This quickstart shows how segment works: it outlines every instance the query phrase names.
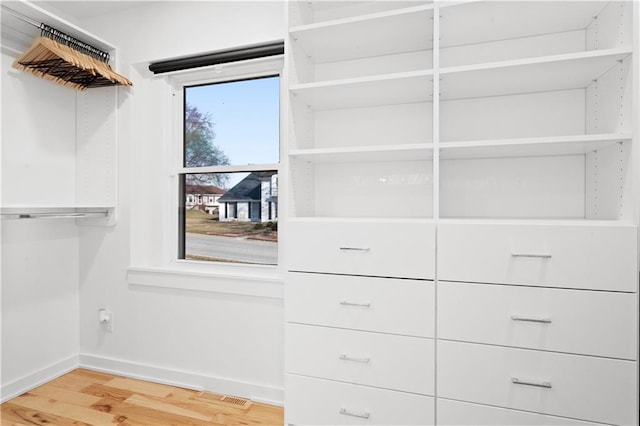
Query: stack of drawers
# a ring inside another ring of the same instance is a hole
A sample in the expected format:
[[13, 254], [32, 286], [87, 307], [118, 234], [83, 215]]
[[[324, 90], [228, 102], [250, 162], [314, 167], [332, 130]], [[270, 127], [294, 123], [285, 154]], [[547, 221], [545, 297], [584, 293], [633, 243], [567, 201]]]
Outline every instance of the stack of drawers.
[[[290, 424], [434, 424], [435, 294], [434, 290], [435, 236], [433, 223], [406, 223], [348, 222], [332, 221], [293, 221], [289, 223], [292, 250], [288, 255], [290, 271], [285, 282], [286, 342], [285, 358], [286, 380], [286, 422]], [[408, 251], [395, 249], [401, 242], [411, 245], [412, 240], [418, 250]], [[308, 251], [300, 251], [299, 247], [314, 247]], [[318, 243], [309, 245], [309, 238]]]
[[534, 225], [442, 223], [438, 229], [438, 287], [437, 352], [438, 424], [586, 424], [590, 422], [621, 425], [636, 424], [636, 393], [638, 333], [637, 322], [636, 227], [620, 225]]

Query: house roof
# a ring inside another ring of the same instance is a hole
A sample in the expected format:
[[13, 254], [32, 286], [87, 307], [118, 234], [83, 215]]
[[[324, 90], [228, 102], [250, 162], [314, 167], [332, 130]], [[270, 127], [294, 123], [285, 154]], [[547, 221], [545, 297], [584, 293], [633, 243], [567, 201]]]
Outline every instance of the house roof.
[[236, 202], [261, 201], [261, 182], [270, 179], [272, 175], [278, 173], [274, 171], [267, 171], [265, 172], [255, 172], [251, 173], [237, 184], [226, 192], [219, 200], [219, 202]]
[[216, 186], [210, 185], [200, 185], [186, 184], [185, 187], [185, 194], [218, 195], [225, 194], [225, 190], [222, 189]]

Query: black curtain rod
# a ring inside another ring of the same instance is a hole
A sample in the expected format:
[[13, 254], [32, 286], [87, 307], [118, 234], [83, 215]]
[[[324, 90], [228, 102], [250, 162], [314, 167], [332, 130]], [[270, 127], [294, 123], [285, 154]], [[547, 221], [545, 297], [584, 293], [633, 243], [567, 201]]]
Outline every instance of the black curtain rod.
[[165, 73], [175, 71], [195, 68], [219, 64], [259, 58], [284, 54], [284, 41], [280, 41], [271, 43], [216, 52], [183, 58], [156, 62], [149, 65], [149, 70], [155, 74]]

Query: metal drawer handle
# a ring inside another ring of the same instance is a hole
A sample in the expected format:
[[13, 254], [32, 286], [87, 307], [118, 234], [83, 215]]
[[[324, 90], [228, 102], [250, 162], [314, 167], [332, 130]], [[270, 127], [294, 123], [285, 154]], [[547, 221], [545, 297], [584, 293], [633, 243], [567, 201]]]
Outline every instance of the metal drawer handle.
[[347, 416], [358, 417], [358, 418], [369, 419], [370, 415], [371, 414], [367, 412], [359, 413], [351, 412], [344, 408], [340, 408], [339, 414]]
[[552, 388], [552, 384], [549, 382], [545, 381], [541, 382], [537, 382], [524, 380], [514, 377], [512, 377], [511, 380], [514, 384], [530, 386], [546, 388]]
[[356, 247], [342, 246], [338, 248], [343, 251], [369, 251], [370, 249], [371, 248], [365, 247]]
[[340, 305], [347, 306], [364, 307], [368, 308], [371, 307], [371, 303], [369, 302], [359, 303], [353, 302], [349, 302], [345, 300], [341, 300], [343, 301], [340, 301]]
[[339, 359], [346, 361], [349, 361], [361, 363], [370, 363], [371, 359], [372, 358], [360, 358], [350, 357], [345, 354], [340, 354]]
[[522, 317], [514, 315], [512, 315], [511, 318], [512, 320], [517, 321], [527, 322], [544, 323], [549, 324], [553, 321], [549, 318], [534, 318]]
[[511, 253], [511, 256], [513, 257], [534, 258], [550, 259], [552, 256], [551, 254], [547, 254], [539, 253], [541, 254], [531, 253]]

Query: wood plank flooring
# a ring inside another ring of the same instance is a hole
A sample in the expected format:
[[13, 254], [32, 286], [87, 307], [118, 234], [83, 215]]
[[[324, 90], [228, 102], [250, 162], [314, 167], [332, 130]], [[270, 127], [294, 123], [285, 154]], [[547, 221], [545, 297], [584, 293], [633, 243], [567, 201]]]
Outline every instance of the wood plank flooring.
[[0, 426], [54, 425], [65, 426], [91, 425], [96, 426], [173, 426], [250, 425], [283, 425], [283, 408], [253, 402], [237, 398], [225, 398], [221, 395], [206, 393], [81, 369], [78, 369], [3, 404], [0, 408]]

